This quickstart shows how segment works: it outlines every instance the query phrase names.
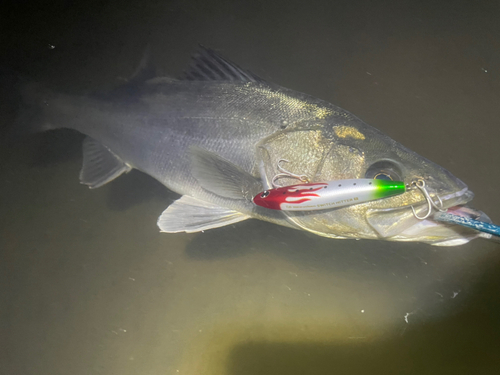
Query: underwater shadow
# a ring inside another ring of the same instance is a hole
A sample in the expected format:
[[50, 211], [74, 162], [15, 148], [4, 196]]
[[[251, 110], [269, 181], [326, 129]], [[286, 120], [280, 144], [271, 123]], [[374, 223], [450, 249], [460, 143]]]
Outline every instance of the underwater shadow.
[[409, 242], [405, 243], [371, 240], [341, 240], [325, 238], [307, 232], [280, 226], [257, 220], [248, 220], [241, 223], [211, 230], [198, 234], [186, 247], [186, 255], [194, 259], [207, 260], [213, 260], [236, 257], [256, 252], [263, 252], [285, 258], [290, 261], [315, 268], [344, 271], [353, 269], [362, 270], [369, 270], [383, 268], [388, 272], [408, 273], [428, 265], [434, 258], [445, 256], [453, 252], [454, 256], [461, 258], [469, 256], [480, 257], [485, 251], [477, 250], [473, 256], [468, 244], [457, 248], [437, 248], [429, 245]]
[[409, 312], [412, 322], [419, 322], [446, 316], [452, 311], [459, 310], [483, 272], [482, 260], [493, 254], [498, 254], [498, 245], [481, 241], [476, 242], [456, 248], [441, 248], [419, 243], [404, 243], [369, 240], [337, 240], [320, 237], [309, 233], [279, 226], [256, 220], [249, 221], [201, 233], [188, 243], [185, 249], [185, 254], [194, 260], [207, 262], [259, 254], [264, 262], [268, 259], [283, 270], [293, 265], [309, 282], [317, 277], [324, 282], [342, 285], [346, 290], [363, 295], [369, 290], [376, 291], [378, 287], [384, 293], [391, 295], [394, 302], [393, 312], [403, 318]]
[[180, 195], [171, 191], [158, 181], [144, 173], [137, 170], [133, 170], [128, 173], [123, 175], [112, 181], [109, 185], [109, 190], [107, 200], [107, 207], [114, 211], [123, 211], [140, 204], [153, 200], [165, 202], [165, 209], [167, 205], [180, 197]]
[[[27, 137], [24, 143], [23, 147], [30, 145], [31, 155], [31, 167], [45, 167], [70, 161], [78, 160], [82, 158], [82, 143], [85, 136], [79, 132], [69, 129], [59, 129], [57, 130], [44, 132]], [[24, 139], [18, 139], [21, 141]]]
[[[67, 129], [59, 129], [55, 131], [50, 131], [19, 139], [22, 143], [22, 147], [30, 150], [29, 162], [32, 167], [46, 167], [70, 161], [82, 160], [82, 143], [85, 135], [73, 130]], [[107, 207], [112, 210], [117, 211], [124, 211], [136, 205], [155, 199], [167, 202], [171, 202], [181, 196], [170, 190], [153, 178], [137, 170], [133, 170], [131, 172], [122, 175], [110, 182], [107, 186], [108, 190]], [[78, 177], [79, 170], [74, 173]]]

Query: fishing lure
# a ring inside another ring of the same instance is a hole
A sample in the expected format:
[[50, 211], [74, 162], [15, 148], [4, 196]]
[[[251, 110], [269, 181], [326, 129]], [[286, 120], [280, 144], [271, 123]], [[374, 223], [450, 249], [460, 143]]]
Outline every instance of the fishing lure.
[[335, 181], [316, 183], [302, 184], [280, 187], [263, 191], [254, 197], [253, 201], [256, 205], [274, 210], [299, 211], [319, 210], [337, 208], [389, 197], [404, 193], [406, 189], [404, 182], [398, 181], [379, 180], [371, 179], [349, 179]]
[[453, 214], [453, 210], [449, 212], [439, 212], [433, 215], [434, 220], [440, 221], [451, 224], [456, 224], [471, 228], [481, 232], [500, 237], [500, 226], [491, 223], [480, 221], [470, 217], [459, 215]]

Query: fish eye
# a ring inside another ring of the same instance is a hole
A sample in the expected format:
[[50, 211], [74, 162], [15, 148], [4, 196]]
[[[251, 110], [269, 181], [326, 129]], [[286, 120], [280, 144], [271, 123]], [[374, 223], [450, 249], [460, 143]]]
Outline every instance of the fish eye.
[[269, 191], [265, 191], [261, 193], [260, 197], [263, 198], [267, 198], [265, 197], [269, 196], [270, 192]]
[[365, 173], [365, 178], [371, 179], [384, 180], [402, 181], [402, 173], [400, 167], [396, 163], [389, 160], [382, 160], [374, 163], [369, 167]]
[[384, 172], [383, 172], [376, 174], [373, 178], [373, 179], [384, 180], [388, 180], [392, 181], [393, 179], [390, 175]]

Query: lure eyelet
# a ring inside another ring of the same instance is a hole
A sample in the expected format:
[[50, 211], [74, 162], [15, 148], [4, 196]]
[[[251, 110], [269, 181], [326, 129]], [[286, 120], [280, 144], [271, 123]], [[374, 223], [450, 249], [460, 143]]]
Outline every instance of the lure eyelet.
[[260, 196], [261, 198], [265, 198], [269, 196], [270, 192], [271, 191], [267, 191], [267, 190], [263, 192], [262, 192]]

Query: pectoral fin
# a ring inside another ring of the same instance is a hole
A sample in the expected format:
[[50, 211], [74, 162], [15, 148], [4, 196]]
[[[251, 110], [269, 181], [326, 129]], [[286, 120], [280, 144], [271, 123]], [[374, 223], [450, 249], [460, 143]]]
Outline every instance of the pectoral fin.
[[190, 150], [192, 163], [192, 174], [198, 181], [203, 188], [215, 194], [225, 198], [250, 200], [263, 189], [262, 183], [256, 178], [238, 166], [209, 151], [194, 147]]
[[232, 224], [251, 218], [239, 212], [225, 208], [185, 195], [168, 207], [160, 216], [157, 223], [161, 231], [169, 233], [184, 232], [190, 233], [202, 231]]
[[113, 153], [106, 147], [97, 141], [89, 137], [85, 137], [83, 144], [83, 165], [80, 174], [80, 179], [81, 183], [87, 185], [91, 188], [97, 188], [107, 183], [116, 178], [125, 172], [129, 172], [132, 168], [122, 161], [118, 156]]

